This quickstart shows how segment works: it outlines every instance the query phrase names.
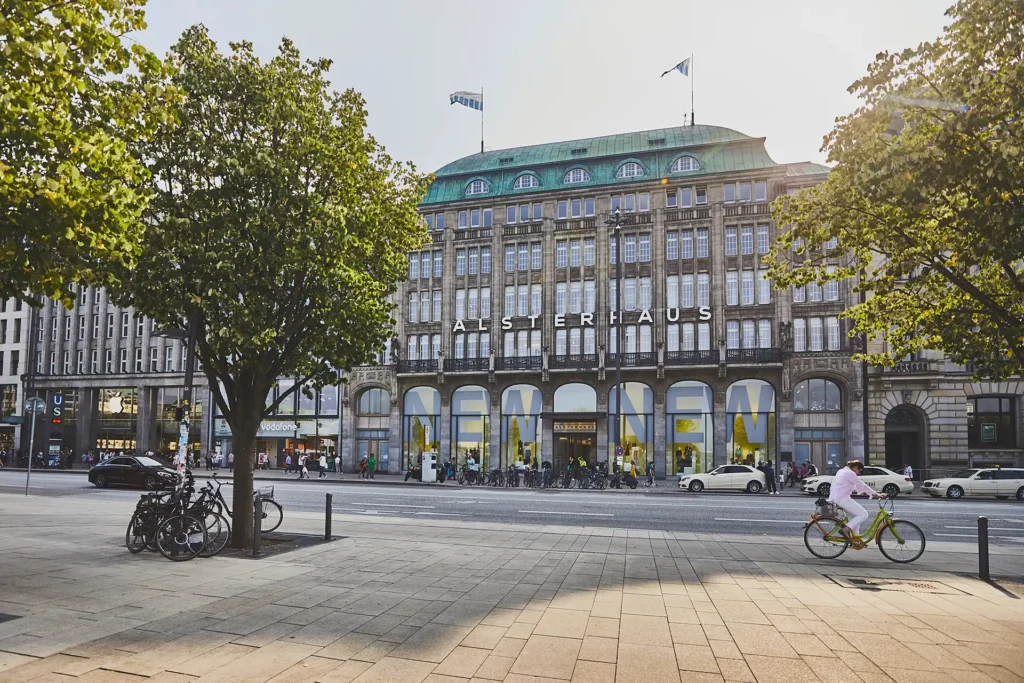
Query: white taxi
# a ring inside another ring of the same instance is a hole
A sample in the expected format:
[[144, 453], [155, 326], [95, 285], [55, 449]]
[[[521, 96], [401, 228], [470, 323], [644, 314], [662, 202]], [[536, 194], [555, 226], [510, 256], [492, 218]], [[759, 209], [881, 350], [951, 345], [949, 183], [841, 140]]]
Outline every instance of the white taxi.
[[[872, 466], [865, 466], [859, 476], [863, 483], [875, 490], [892, 497], [902, 494], [908, 494], [913, 492], [914, 486], [912, 479], [904, 475], [885, 468]], [[825, 497], [829, 495], [834, 475], [815, 475], [804, 480], [801, 485], [801, 492]]]
[[678, 488], [696, 493], [706, 490], [730, 490], [745, 491], [751, 493], [758, 493], [765, 488], [765, 475], [754, 467], [743, 465], [723, 465], [707, 473], [683, 475], [679, 477]]
[[992, 468], [988, 469], [965, 469], [949, 477], [924, 481], [922, 491], [934, 497], [945, 496], [956, 500], [965, 496], [978, 497], [992, 497], [1003, 499], [1014, 497], [1019, 501], [1024, 501], [1024, 469], [1016, 468]]

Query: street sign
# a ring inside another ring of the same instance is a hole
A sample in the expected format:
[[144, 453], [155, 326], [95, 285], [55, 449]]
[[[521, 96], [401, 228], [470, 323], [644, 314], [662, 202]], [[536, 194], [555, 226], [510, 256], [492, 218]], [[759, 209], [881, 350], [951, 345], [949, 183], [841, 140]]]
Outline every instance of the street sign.
[[621, 457], [624, 453], [624, 449], [622, 445], [620, 445], [616, 447], [616, 455]]
[[6, 424], [19, 425], [24, 423], [24, 419], [23, 416], [5, 415], [0, 417], [0, 424]]
[[37, 397], [33, 397], [26, 399], [24, 406], [25, 412], [32, 415], [42, 414], [45, 410], [46, 404], [44, 400]]

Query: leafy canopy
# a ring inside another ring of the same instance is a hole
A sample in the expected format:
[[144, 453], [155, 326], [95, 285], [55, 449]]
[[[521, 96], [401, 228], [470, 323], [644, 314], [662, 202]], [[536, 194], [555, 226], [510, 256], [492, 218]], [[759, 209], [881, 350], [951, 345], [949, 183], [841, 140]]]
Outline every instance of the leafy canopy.
[[[791, 226], [773, 250], [771, 276], [781, 286], [864, 275], [856, 288], [869, 293], [866, 301], [846, 311], [856, 332], [887, 339], [887, 351], [867, 354], [871, 363], [886, 364], [924, 348], [944, 351], [954, 362], [971, 365], [979, 376], [1001, 377], [1024, 373], [1024, 55], [1024, 1], [962, 0], [946, 11], [950, 21], [942, 37], [896, 54], [880, 53], [865, 76], [849, 87], [864, 103], [851, 115], [840, 117], [822, 147], [834, 167], [823, 184], [777, 200], [772, 208], [778, 224]], [[846, 259], [832, 274], [826, 273], [823, 243], [835, 237]]]
[[0, 264], [0, 300], [30, 292], [61, 299], [69, 307], [74, 299], [70, 284], [79, 281], [93, 285], [118, 286], [114, 265], [131, 266], [143, 231], [139, 219], [150, 197], [146, 169], [131, 153], [131, 145], [150, 138], [158, 125], [170, 123], [177, 92], [166, 84], [164, 66], [156, 56], [123, 36], [143, 28], [143, 0], [0, 0]]

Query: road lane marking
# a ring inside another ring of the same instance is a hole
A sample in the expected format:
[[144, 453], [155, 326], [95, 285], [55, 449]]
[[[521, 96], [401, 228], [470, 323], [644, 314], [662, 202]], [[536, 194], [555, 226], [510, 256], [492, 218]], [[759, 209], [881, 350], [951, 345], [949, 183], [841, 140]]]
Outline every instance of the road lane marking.
[[[1024, 528], [1011, 528], [989, 527], [988, 531], [1015, 532], [1024, 532]], [[946, 529], [967, 530], [977, 529], [977, 526], [945, 526]]]
[[[411, 505], [397, 504], [377, 503], [373, 503], [370, 507], [390, 507], [407, 508], [430, 509], [434, 509], [436, 506]], [[354, 502], [353, 502], [353, 504], [359, 504]]]
[[[951, 534], [935, 533], [934, 536], [950, 537], [977, 538], [977, 534]], [[1019, 537], [997, 536], [990, 537], [996, 539], [1013, 541], [1018, 542], [1024, 542], [1024, 538]]]
[[568, 511], [547, 511], [525, 510], [519, 510], [518, 514], [534, 514], [549, 515], [572, 516], [590, 516], [611, 517], [615, 516], [611, 513], [592, 513]]
[[772, 520], [758, 519], [736, 518], [714, 518], [714, 521], [745, 522], [776, 524], [801, 524], [805, 525], [809, 522], [805, 520]]

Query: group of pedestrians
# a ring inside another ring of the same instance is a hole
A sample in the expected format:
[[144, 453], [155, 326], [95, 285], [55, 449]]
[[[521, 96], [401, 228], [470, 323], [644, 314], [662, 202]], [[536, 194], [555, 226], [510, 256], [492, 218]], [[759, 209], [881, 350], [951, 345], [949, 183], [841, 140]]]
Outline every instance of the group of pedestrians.
[[[298, 479], [309, 479], [309, 468], [314, 466], [318, 471], [318, 479], [323, 479], [328, 477], [328, 459], [325, 453], [313, 454], [300, 453], [293, 459], [292, 453], [287, 453], [285, 459], [285, 473], [289, 474], [293, 472], [299, 474]], [[335, 470], [340, 476], [341, 472], [341, 460], [340, 455], [336, 455], [334, 459]]]

